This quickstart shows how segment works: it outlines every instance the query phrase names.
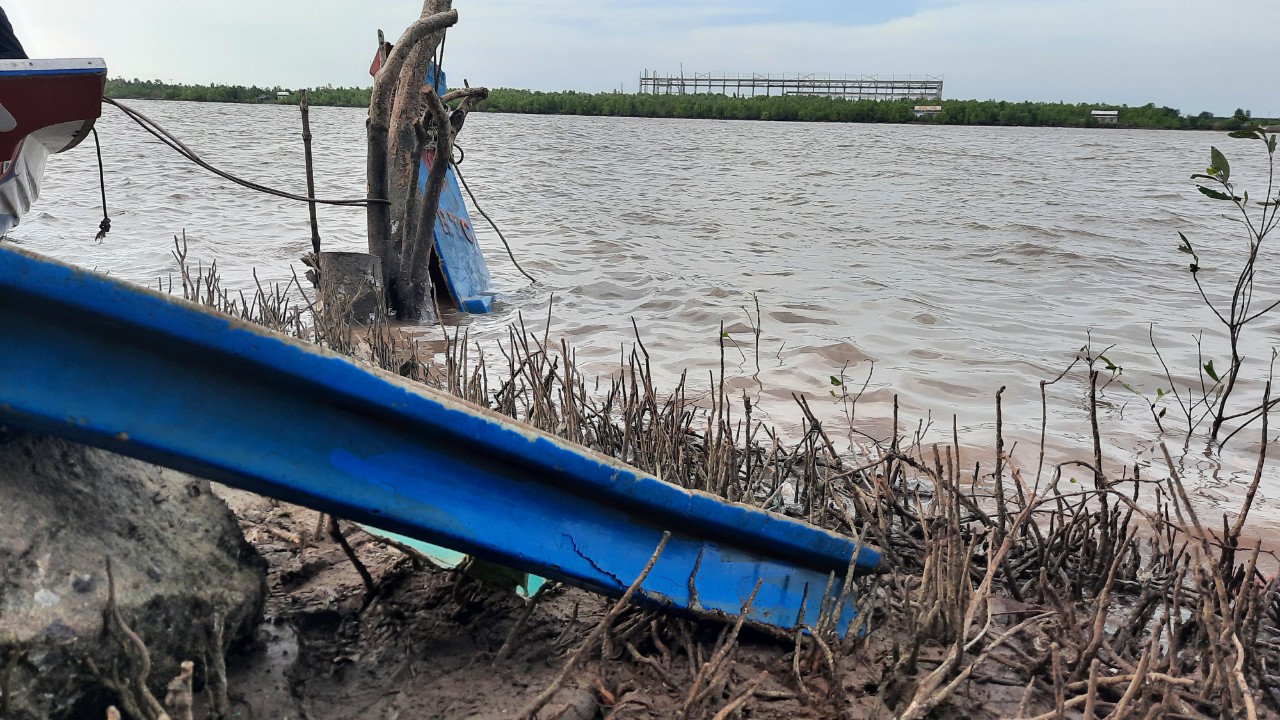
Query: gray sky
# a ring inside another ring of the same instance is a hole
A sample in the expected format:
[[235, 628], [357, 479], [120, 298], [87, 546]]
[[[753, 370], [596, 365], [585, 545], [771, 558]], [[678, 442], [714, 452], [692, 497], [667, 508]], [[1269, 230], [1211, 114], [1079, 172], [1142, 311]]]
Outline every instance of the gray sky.
[[[445, 67], [454, 82], [463, 75], [474, 85], [552, 90], [635, 90], [641, 70], [744, 73], [814, 72], [945, 76], [944, 97], [1169, 105], [1191, 114], [1207, 109], [1221, 116], [1242, 105], [1258, 116], [1280, 116], [1280, 89], [1275, 81], [1280, 2], [1230, 3], [1220, 0], [824, 0], [789, 3], [774, 0], [454, 0], [462, 21], [447, 37]], [[278, 84], [288, 87], [369, 85], [367, 70], [379, 26], [393, 39], [419, 14], [422, 0], [220, 0], [1, 0], [31, 56], [102, 56], [112, 75], [191, 83]]]

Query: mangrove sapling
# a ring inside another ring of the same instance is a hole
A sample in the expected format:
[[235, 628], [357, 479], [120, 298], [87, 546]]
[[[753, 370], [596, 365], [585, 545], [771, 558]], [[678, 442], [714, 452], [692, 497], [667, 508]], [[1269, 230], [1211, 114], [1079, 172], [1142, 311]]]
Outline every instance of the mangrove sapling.
[[851, 393], [849, 389], [849, 378], [847, 374], [849, 367], [848, 361], [843, 365], [838, 375], [831, 375], [828, 380], [834, 389], [829, 390], [829, 394], [841, 406], [850, 430], [850, 441], [852, 445], [852, 435], [854, 430], [857, 404], [868, 388], [875, 370], [875, 360], [870, 358], [866, 375], [856, 392]]
[[[1263, 243], [1280, 222], [1280, 194], [1276, 187], [1275, 158], [1278, 128], [1258, 127], [1238, 130], [1229, 134], [1232, 138], [1256, 140], [1262, 144], [1267, 156], [1267, 187], [1264, 199], [1251, 201], [1247, 191], [1237, 193], [1228, 159], [1217, 147], [1211, 147], [1210, 163], [1205, 172], [1193, 174], [1191, 179], [1204, 182], [1196, 185], [1199, 192], [1215, 202], [1227, 203], [1234, 207], [1247, 244], [1243, 261], [1223, 300], [1213, 300], [1202, 282], [1201, 271], [1204, 267], [1197, 249], [1184, 233], [1179, 232], [1179, 251], [1192, 257], [1188, 269], [1200, 297], [1226, 331], [1228, 361], [1225, 367], [1216, 367], [1212, 358], [1206, 361], [1201, 356], [1198, 371], [1200, 382], [1199, 397], [1189, 407], [1178, 398], [1180, 407], [1186, 415], [1193, 431], [1205, 418], [1210, 420], [1208, 440], [1211, 446], [1222, 446], [1231, 435], [1223, 438], [1224, 425], [1238, 422], [1237, 430], [1259, 419], [1267, 408], [1280, 401], [1269, 397], [1260, 405], [1253, 403], [1233, 403], [1233, 394], [1239, 388], [1246, 359], [1243, 353], [1242, 340], [1245, 328], [1280, 306], [1280, 299], [1255, 301], [1256, 282]], [[1199, 420], [1191, 418], [1200, 406], [1206, 410]], [[1162, 390], [1157, 390], [1158, 399], [1166, 395]]]
[[[1119, 378], [1123, 372], [1123, 368], [1116, 365], [1104, 355], [1115, 346], [1110, 346], [1095, 354], [1092, 349], [1090, 332], [1089, 342], [1080, 351], [1080, 358], [1084, 360], [1087, 367], [1090, 386], [1089, 398], [1089, 412], [1091, 427], [1094, 462], [1093, 466], [1095, 487], [1100, 489], [1106, 482], [1102, 464], [1102, 448], [1098, 417], [1098, 400], [1100, 393]], [[1098, 383], [1104, 371], [1110, 374], [1100, 387]], [[1102, 369], [1097, 368], [1101, 365]]]

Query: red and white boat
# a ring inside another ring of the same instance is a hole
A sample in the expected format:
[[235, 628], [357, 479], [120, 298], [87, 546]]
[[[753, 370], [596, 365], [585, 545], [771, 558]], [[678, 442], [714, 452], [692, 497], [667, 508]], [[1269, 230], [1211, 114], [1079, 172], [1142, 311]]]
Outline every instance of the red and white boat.
[[48, 156], [73, 148], [90, 134], [96, 120], [100, 115], [107, 70], [103, 59], [0, 59], [0, 238], [18, 222], [37, 198]]

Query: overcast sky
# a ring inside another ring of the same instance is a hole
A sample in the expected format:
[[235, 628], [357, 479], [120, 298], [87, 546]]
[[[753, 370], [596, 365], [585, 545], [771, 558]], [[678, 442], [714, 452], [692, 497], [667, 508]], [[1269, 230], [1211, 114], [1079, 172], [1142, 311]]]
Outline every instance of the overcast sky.
[[[823, 72], [838, 74], [944, 76], [944, 98], [1058, 101], [1169, 105], [1193, 114], [1207, 109], [1221, 116], [1242, 105], [1260, 116], [1280, 116], [1280, 84], [1275, 81], [1280, 53], [1280, 1], [1242, 3], [1223, 0], [845, 0], [455, 0], [461, 23], [447, 36], [445, 69], [475, 85], [553, 90], [635, 90], [641, 70], [742, 73]], [[112, 75], [179, 82], [307, 86], [365, 86], [378, 27], [394, 38], [419, 14], [422, 0], [0, 0], [31, 56], [102, 56]]]

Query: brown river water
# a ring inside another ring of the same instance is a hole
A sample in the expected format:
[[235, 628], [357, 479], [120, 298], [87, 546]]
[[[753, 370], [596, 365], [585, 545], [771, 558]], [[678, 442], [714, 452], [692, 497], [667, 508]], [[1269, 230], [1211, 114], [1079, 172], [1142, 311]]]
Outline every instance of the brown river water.
[[[1259, 197], [1265, 159], [1251, 144], [1201, 132], [813, 124], [472, 114], [461, 136], [464, 175], [537, 285], [515, 271], [496, 236], [473, 209], [473, 220], [494, 276], [495, 312], [489, 316], [448, 316], [446, 323], [465, 325], [491, 358], [517, 313], [540, 328], [554, 296], [550, 334], [576, 347], [580, 366], [606, 377], [634, 342], [634, 318], [661, 386], [671, 388], [687, 368], [692, 395], [706, 396], [721, 369], [720, 324], [724, 323], [726, 383], [736, 398], [744, 394], [785, 434], [795, 436], [801, 424], [792, 394], [804, 394], [842, 446], [865, 439], [847, 431], [846, 412], [871, 436], [885, 436], [896, 394], [905, 428], [927, 427], [927, 441], [949, 441], [954, 416], [962, 444], [975, 459], [994, 444], [995, 392], [1003, 386], [1005, 443], [1016, 442], [1015, 459], [1033, 475], [1041, 430], [1040, 382], [1057, 376], [1089, 341], [1124, 371], [1121, 380], [1149, 395], [1168, 387], [1148, 340], [1150, 326], [1175, 379], [1193, 381], [1198, 360], [1193, 334], [1205, 328], [1204, 355], [1226, 365], [1224, 343], [1186, 273], [1188, 257], [1176, 251], [1179, 230], [1198, 244], [1205, 283], [1223, 288], [1243, 255], [1243, 234], [1187, 178], [1205, 167], [1213, 143], [1228, 152], [1236, 176]], [[99, 124], [113, 231], [101, 245], [92, 242], [102, 212], [92, 143], [51, 160], [41, 200], [10, 238], [24, 247], [152, 287], [174, 273], [173, 236], [185, 230], [192, 261], [217, 262], [227, 288], [251, 290], [254, 281], [285, 282], [310, 246], [306, 206], [243, 190], [188, 163], [109, 107]], [[299, 114], [293, 107], [132, 101], [212, 163], [257, 182], [304, 193]], [[364, 193], [364, 111], [313, 107], [318, 196], [357, 197]], [[1136, 463], [1164, 475], [1147, 401], [1116, 383], [1102, 393], [1100, 417], [1109, 472]], [[1217, 459], [1179, 452], [1180, 440], [1169, 440], [1206, 508], [1234, 509], [1253, 471], [1260, 434], [1253, 428]], [[1085, 374], [1076, 371], [1048, 389], [1049, 458], [1091, 457]], [[365, 221], [362, 209], [320, 208], [325, 250], [364, 250]], [[1256, 322], [1244, 344], [1254, 379], [1262, 377], [1280, 332], [1279, 315]], [[1279, 519], [1280, 471], [1268, 467], [1255, 513], [1270, 525]], [[843, 374], [852, 393], [869, 382], [855, 408], [832, 397], [832, 377]], [[1275, 253], [1264, 256], [1263, 300], [1278, 290]], [[1261, 385], [1251, 382], [1238, 393], [1260, 400]], [[1166, 421], [1180, 422], [1172, 404]]]

